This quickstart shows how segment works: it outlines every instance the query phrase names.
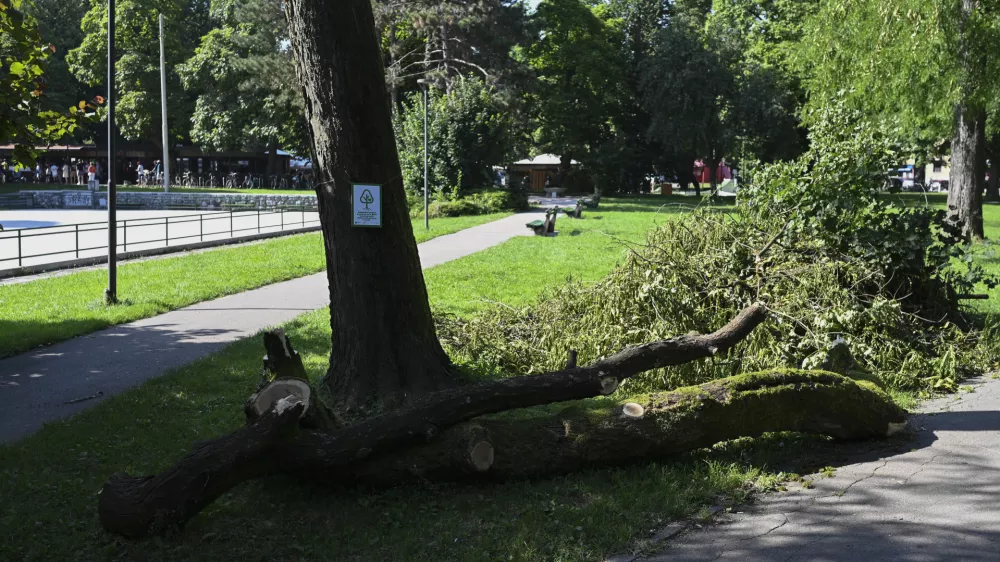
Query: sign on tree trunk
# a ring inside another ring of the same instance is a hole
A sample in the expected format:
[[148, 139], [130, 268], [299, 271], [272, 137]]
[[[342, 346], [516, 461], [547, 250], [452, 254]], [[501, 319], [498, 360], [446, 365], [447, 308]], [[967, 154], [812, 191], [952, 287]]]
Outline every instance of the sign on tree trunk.
[[382, 227], [381, 212], [381, 185], [353, 184], [353, 203], [352, 208], [353, 226], [372, 227]]

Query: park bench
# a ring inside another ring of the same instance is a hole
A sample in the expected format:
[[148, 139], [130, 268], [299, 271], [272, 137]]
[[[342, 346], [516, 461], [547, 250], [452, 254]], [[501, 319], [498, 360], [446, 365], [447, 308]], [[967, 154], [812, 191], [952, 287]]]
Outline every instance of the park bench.
[[599, 204], [600, 200], [600, 196], [601, 195], [597, 194], [590, 198], [585, 198], [580, 200], [586, 208], [595, 210], [598, 209]]
[[140, 203], [117, 203], [115, 208], [125, 210], [129, 209], [134, 210], [139, 210], [143, 209], [143, 205]]
[[534, 231], [535, 235], [542, 236], [546, 236], [554, 233], [555, 231], [556, 218], [559, 211], [558, 206], [547, 211], [544, 220], [537, 220], [527, 223], [526, 227], [530, 228]]
[[584, 204], [582, 200], [578, 200], [574, 209], [570, 210], [565, 210], [563, 211], [568, 217], [577, 219], [581, 219], [584, 207]]
[[32, 207], [33, 199], [31, 195], [16, 193], [10, 194], [0, 194], [0, 209], [15, 209], [28, 208]]

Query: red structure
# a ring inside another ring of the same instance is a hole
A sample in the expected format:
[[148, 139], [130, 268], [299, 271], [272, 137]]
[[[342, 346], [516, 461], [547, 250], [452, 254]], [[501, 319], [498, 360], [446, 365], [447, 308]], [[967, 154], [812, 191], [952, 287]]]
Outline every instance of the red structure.
[[[703, 160], [698, 159], [694, 163], [693, 172], [696, 181], [700, 183], [711, 183], [711, 175], [708, 167]], [[723, 159], [718, 165], [716, 171], [716, 181], [719, 183], [732, 178], [732, 172]]]

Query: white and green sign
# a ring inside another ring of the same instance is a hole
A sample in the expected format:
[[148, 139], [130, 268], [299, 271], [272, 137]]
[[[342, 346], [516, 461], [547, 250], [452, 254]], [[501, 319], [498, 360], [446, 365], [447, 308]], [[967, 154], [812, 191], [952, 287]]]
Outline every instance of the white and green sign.
[[361, 184], [353, 184], [352, 205], [353, 226], [360, 227], [382, 227], [381, 189], [381, 185]]

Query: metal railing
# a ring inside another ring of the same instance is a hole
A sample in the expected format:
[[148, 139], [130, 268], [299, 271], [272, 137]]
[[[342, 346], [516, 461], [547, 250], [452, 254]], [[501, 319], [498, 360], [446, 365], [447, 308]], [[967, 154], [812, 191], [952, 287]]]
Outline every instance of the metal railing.
[[[230, 210], [195, 214], [119, 220], [116, 224], [118, 231], [118, 253], [128, 253], [130, 248], [134, 251], [216, 240], [223, 242], [238, 237], [314, 227], [318, 227], [320, 223], [316, 207], [282, 207], [273, 209]], [[107, 251], [107, 221], [20, 229], [0, 230], [0, 271], [14, 267], [24, 267], [26, 261], [61, 256], [60, 260], [42, 261], [27, 265], [35, 265], [98, 256]], [[31, 252], [38, 246], [52, 251]], [[10, 254], [11, 245], [16, 245], [16, 253]]]

